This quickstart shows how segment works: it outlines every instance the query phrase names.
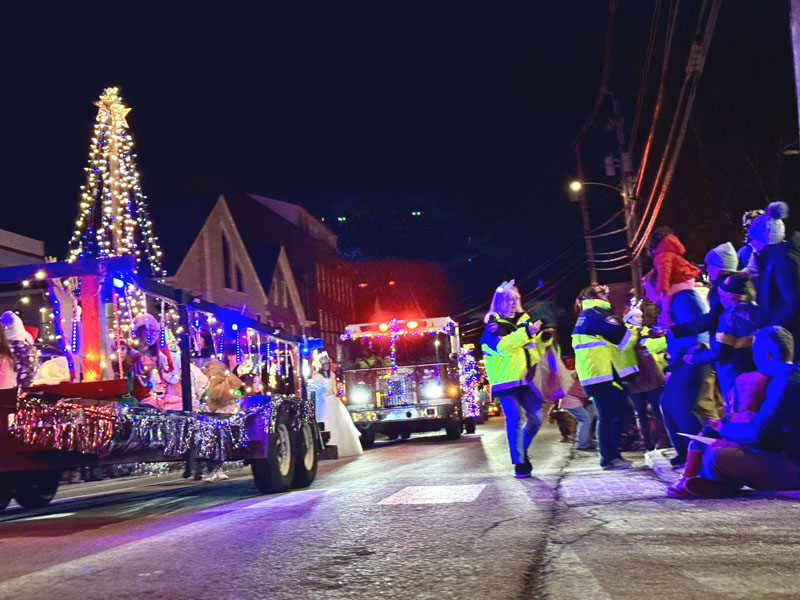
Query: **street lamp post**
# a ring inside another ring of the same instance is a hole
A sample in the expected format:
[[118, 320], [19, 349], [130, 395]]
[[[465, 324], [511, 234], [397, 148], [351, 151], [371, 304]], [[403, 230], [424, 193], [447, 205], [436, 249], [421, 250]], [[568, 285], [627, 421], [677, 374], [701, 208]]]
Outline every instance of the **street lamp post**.
[[[633, 242], [635, 225], [634, 202], [629, 185], [622, 189], [615, 186], [599, 182], [593, 182], [574, 180], [569, 183], [569, 188], [574, 201], [580, 201], [583, 215], [584, 235], [587, 241], [587, 255], [591, 257], [590, 262], [590, 271], [594, 276], [592, 282], [596, 284], [596, 276], [593, 252], [588, 251], [591, 247], [591, 234], [588, 217], [588, 206], [586, 200], [586, 195], [583, 188], [589, 185], [604, 187], [616, 191], [622, 197], [624, 213], [627, 246], [629, 250]], [[642, 275], [639, 257], [630, 261], [631, 275], [636, 298], [642, 298], [641, 281]]]

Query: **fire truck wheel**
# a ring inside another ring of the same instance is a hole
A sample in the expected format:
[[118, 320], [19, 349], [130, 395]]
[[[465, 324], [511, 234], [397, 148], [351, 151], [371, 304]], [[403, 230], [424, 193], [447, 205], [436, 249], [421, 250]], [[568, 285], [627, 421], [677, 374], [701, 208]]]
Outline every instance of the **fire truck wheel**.
[[298, 433], [294, 431], [296, 464], [292, 487], [299, 488], [308, 487], [314, 481], [316, 474], [318, 465], [317, 450], [315, 439], [317, 435], [315, 424], [305, 422]]
[[470, 418], [466, 420], [465, 419], [464, 428], [465, 433], [470, 434], [474, 434], [476, 431], [476, 419]]
[[462, 424], [460, 420], [456, 418], [448, 420], [445, 427], [446, 435], [446, 439], [451, 440], [457, 439], [461, 436], [462, 428]]
[[364, 426], [357, 426], [360, 433], [360, 441], [363, 449], [368, 449], [374, 446], [375, 440], [375, 428], [371, 425]]
[[275, 431], [269, 434], [268, 441], [268, 453], [265, 459], [251, 459], [251, 467], [255, 485], [259, 491], [266, 494], [283, 492], [289, 489], [293, 481], [296, 465], [295, 447], [292, 441], [291, 428], [291, 420], [286, 411], [280, 410], [276, 418]]
[[26, 508], [41, 508], [47, 506], [52, 500], [57, 490], [61, 476], [61, 471], [56, 470], [48, 471], [32, 472], [27, 474], [20, 478], [14, 492], [14, 497], [19, 504]]

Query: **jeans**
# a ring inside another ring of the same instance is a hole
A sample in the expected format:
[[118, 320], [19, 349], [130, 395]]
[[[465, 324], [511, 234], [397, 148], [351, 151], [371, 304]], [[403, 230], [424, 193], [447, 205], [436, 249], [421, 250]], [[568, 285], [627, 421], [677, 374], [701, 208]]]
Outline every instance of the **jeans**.
[[522, 464], [527, 455], [527, 451], [543, 421], [544, 415], [540, 399], [530, 390], [518, 390], [515, 395], [498, 396], [503, 411], [512, 464]]
[[649, 405], [659, 425], [663, 425], [660, 404], [660, 399], [663, 387], [659, 387], [649, 391], [631, 394], [631, 399], [636, 415], [637, 423], [639, 431], [646, 449], [649, 451], [655, 450], [656, 443], [652, 438], [648, 413], [648, 405]]
[[626, 407], [627, 397], [626, 391], [613, 381], [609, 381], [584, 387], [586, 393], [591, 396], [594, 402], [598, 417], [597, 424], [597, 438], [601, 461], [601, 466], [605, 466], [615, 459], [622, 459], [617, 446], [621, 427], [621, 421]]
[[704, 382], [709, 373], [709, 365], [690, 365], [680, 360], [674, 364], [661, 396], [661, 411], [668, 436], [679, 457], [685, 459], [687, 453], [689, 439], [677, 433], [697, 434], [702, 427], [702, 422], [696, 411], [698, 400], [703, 389]]
[[800, 489], [800, 473], [797, 465], [782, 454], [763, 450], [738, 448], [709, 447], [704, 452], [700, 476], [706, 478], [728, 484], [733, 491], [745, 485], [756, 490], [785, 490]]
[[575, 437], [576, 447], [579, 449], [584, 449], [590, 446], [590, 442], [591, 426], [597, 414], [594, 404], [590, 402], [586, 406], [577, 408], [565, 409], [576, 419], [577, 423]]

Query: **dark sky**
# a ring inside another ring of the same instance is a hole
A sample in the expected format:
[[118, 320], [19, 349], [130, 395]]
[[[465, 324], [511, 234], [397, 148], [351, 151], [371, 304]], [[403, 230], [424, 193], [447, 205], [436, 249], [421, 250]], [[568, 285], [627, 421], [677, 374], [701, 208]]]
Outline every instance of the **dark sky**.
[[[467, 288], [492, 289], [496, 275], [531, 274], [538, 263], [564, 252], [548, 269], [555, 277], [580, 258], [579, 216], [562, 191], [575, 166], [567, 148], [590, 111], [599, 84], [608, 5], [602, 0], [566, 0], [555, 2], [426, 2], [278, 2], [40, 3], [21, 9], [2, 8], [3, 91], [0, 172], [4, 211], [0, 227], [45, 240], [49, 252], [63, 257], [75, 215], [95, 110], [92, 104], [105, 86], [118, 85], [131, 112], [128, 118], [140, 157], [139, 167], [155, 224], [172, 270], [216, 198], [205, 182], [215, 179], [245, 190], [302, 204], [319, 216], [334, 217], [365, 205], [381, 208], [401, 202], [420, 207], [441, 237], [429, 256], [445, 263], [460, 280], [475, 274]], [[756, 107], [771, 120], [767, 131], [759, 131], [765, 156], [772, 156], [777, 140], [796, 141], [787, 4], [782, 0], [748, 1], [724, 1], [706, 77], [715, 84], [699, 101], [698, 129], [703, 129], [703, 115], [721, 113], [711, 91], [726, 90], [725, 103], [741, 108], [735, 126]], [[619, 0], [610, 86], [620, 98], [630, 128], [635, 110], [654, 1]], [[603, 126], [610, 113], [605, 106], [587, 139], [585, 160], [589, 177], [603, 182], [602, 158], [616, 143]], [[671, 94], [676, 93], [699, 3], [684, 3], [675, 40], [677, 57], [669, 78]], [[599, 196], [592, 218], [598, 223], [612, 213], [616, 199]], [[642, 131], [646, 131], [652, 111], [652, 91], [644, 98]], [[676, 175], [676, 187], [694, 180], [691, 165]]]

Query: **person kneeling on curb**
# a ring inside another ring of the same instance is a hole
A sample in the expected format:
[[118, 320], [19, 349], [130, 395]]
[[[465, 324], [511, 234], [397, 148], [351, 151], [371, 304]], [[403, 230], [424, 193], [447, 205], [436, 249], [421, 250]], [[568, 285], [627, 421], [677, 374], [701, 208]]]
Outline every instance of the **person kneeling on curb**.
[[743, 485], [758, 490], [800, 490], [800, 367], [792, 363], [795, 341], [787, 329], [777, 326], [770, 326], [757, 331], [753, 345], [753, 358], [759, 372], [770, 378], [765, 400], [750, 422], [711, 423], [722, 439], [710, 445], [703, 456], [699, 477], [691, 477], [685, 481], [686, 498], [698, 497], [715, 498], [735, 495]]

